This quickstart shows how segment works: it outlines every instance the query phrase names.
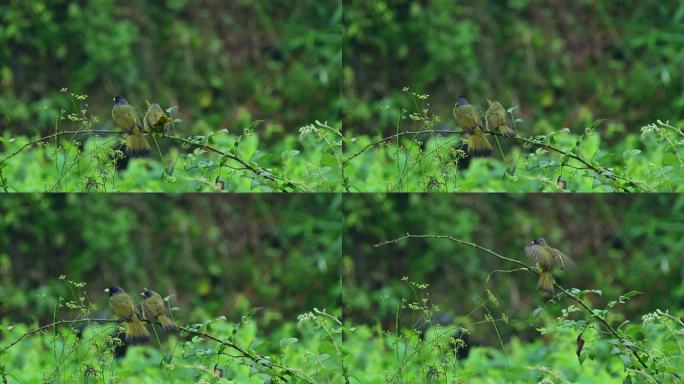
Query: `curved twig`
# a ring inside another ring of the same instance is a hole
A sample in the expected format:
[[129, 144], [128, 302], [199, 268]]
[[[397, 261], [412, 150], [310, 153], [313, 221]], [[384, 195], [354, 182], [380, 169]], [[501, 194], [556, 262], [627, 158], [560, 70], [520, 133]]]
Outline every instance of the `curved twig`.
[[[502, 260], [513, 263], [520, 266], [534, 274], [539, 275], [536, 269], [519, 260], [506, 257], [496, 252], [472, 242], [461, 240], [448, 235], [414, 235], [407, 233], [406, 235], [393, 239], [374, 244], [374, 248], [389, 244], [397, 243], [406, 239], [417, 238], [448, 239], [461, 245], [469, 246], [485, 252]], [[638, 348], [630, 343], [624, 343], [628, 340], [621, 335], [602, 317], [597, 314], [581, 299], [564, 288], [554, 281], [554, 286], [560, 290], [564, 294], [573, 300], [595, 319], [603, 325], [611, 334], [622, 342], [625, 347], [629, 349], [644, 369], [648, 369], [648, 365], [644, 361], [638, 353]]]
[[[283, 177], [277, 176], [263, 168], [249, 164], [247, 161], [234, 154], [222, 151], [219, 149], [203, 143], [194, 142], [185, 138], [175, 136], [163, 135], [162, 138], [183, 143], [191, 146], [213, 152], [228, 159], [238, 163], [246, 170], [259, 177], [275, 182], [277, 187], [280, 191], [287, 192], [288, 190], [277, 183], [283, 183], [295, 190], [300, 191], [305, 190], [300, 184]], [[122, 131], [102, 130], [77, 130], [75, 131], [62, 131], [51, 134], [29, 142], [25, 144], [12, 153], [0, 160], [0, 166], [29, 147], [45, 141], [51, 139], [64, 135], [93, 134], [112, 134], [121, 135]]]
[[[254, 167], [238, 156], [218, 149], [209, 145], [192, 141], [187, 139], [175, 136], [162, 136], [162, 138], [187, 144], [196, 148], [207, 150], [229, 159], [235, 161], [254, 174], [274, 182], [282, 182], [300, 191], [304, 189], [301, 186], [291, 180], [278, 176], [273, 175], [271, 172], [259, 167]], [[280, 190], [286, 192], [287, 190], [279, 186]]]
[[50, 328], [65, 324], [74, 324], [91, 322], [98, 323], [116, 323], [120, 320], [110, 319], [92, 319], [88, 318], [88, 319], [62, 320], [50, 323], [36, 329], [29, 331], [25, 333], [15, 340], [6, 346], [0, 349], [0, 356], [2, 356], [6, 351], [12, 347], [17, 344], [26, 337]]
[[[488, 134], [521, 142], [555, 152], [573, 159], [579, 162], [589, 169], [600, 175], [615, 181], [619, 181], [626, 182], [634, 186], [637, 190], [646, 191], [644, 187], [640, 185], [641, 183], [618, 174], [606, 168], [598, 166], [585, 159], [578, 155], [549, 144], [518, 136], [508, 137], [498, 132], [484, 131]], [[343, 167], [346, 167], [350, 161], [359, 156], [372, 147], [405, 135], [430, 134], [463, 134], [463, 131], [457, 130], [420, 130], [418, 131], [406, 131], [397, 133], [372, 142], [367, 145], [347, 158], [342, 163]], [[623, 187], [623, 191], [629, 192], [631, 191]], [[649, 188], [652, 192], [654, 189]]]
[[[289, 376], [294, 377], [307, 383], [315, 383], [311, 380], [302, 376], [303, 374], [293, 369], [277, 364], [266, 358], [254, 352], [247, 351], [239, 345], [231, 341], [222, 339], [209, 333], [186, 327], [178, 326], [179, 329], [191, 335], [201, 337], [213, 341], [231, 348], [237, 351], [244, 357], [258, 364], [273, 370], [280, 370]], [[67, 324], [71, 325], [83, 323], [118, 323], [122, 320], [114, 319], [106, 319], [84, 318], [85, 319], [61, 320], [50, 323], [29, 331], [25, 333], [0, 350], [1, 357], [6, 351], [20, 342], [25, 338], [34, 334], [39, 333], [47, 329]], [[281, 374], [275, 374], [281, 379], [287, 381], [287, 378]], [[152, 325], [154, 323], [144, 318], [140, 320]]]
[[[178, 328], [190, 334], [210, 340], [234, 349], [240, 353], [243, 357], [247, 358], [257, 364], [263, 365], [270, 369], [276, 370], [277, 369], [283, 371], [288, 375], [300, 379], [307, 383], [315, 383], [308, 378], [302, 377], [302, 373], [295, 370], [272, 362], [271, 360], [259, 355], [255, 353], [251, 353], [235, 343], [227, 340], [222, 339], [208, 333], [191, 329], [192, 328], [183, 327], [179, 326]], [[283, 380], [287, 380], [287, 378], [281, 375], [277, 376]]]

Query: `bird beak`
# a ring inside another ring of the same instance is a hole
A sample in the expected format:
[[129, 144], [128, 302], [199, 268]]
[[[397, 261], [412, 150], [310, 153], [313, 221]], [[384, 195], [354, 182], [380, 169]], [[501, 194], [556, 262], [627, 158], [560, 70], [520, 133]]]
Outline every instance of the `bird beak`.
[[106, 288], [104, 291], [104, 292], [109, 293], [110, 292], [109, 288]]
[[140, 295], [143, 296], [144, 296], [144, 292], [141, 292]]

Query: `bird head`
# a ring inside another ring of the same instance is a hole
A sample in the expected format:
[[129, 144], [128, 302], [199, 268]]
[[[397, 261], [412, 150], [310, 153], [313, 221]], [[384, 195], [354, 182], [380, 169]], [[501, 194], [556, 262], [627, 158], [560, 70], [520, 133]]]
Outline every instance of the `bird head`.
[[460, 106], [462, 105], [469, 104], [467, 99], [463, 96], [459, 96], [457, 99], [456, 104], [456, 106]]
[[120, 96], [116, 96], [113, 100], [114, 100], [114, 105], [123, 105], [128, 104], [128, 101], [124, 98]]
[[117, 286], [112, 286], [110, 287], [105, 289], [104, 292], [108, 293], [110, 297], [116, 294], [125, 292], [121, 287]]
[[146, 299], [151, 297], [154, 293], [155, 292], [146, 288], [145, 289], [144, 287], [143, 292], [141, 292], [141, 296], [142, 296]]
[[546, 245], [546, 242], [544, 238], [543, 237], [539, 237], [533, 241], [535, 244], [540, 245]]

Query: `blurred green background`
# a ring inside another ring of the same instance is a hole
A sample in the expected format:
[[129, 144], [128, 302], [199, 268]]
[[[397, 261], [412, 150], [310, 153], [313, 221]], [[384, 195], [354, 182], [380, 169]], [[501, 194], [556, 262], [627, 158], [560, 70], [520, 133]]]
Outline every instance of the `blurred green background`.
[[10, 196], [0, 200], [0, 316], [14, 323], [51, 320], [59, 297], [71, 298], [68, 285], [58, 279], [61, 274], [73, 281], [85, 282], [88, 299], [104, 311], [103, 318], [109, 312], [104, 288], [114, 284], [120, 285], [130, 293], [138, 293], [144, 287], [155, 289], [163, 296], [174, 294], [171, 304], [181, 309], [173, 314], [180, 324], [202, 321], [224, 315], [231, 321], [237, 321], [253, 309], [260, 308], [256, 315], [261, 329], [294, 321], [300, 313], [317, 308], [327, 308], [332, 312], [340, 306], [341, 199], [340, 195], [234, 195], [228, 196], [147, 194], [143, 195], [64, 195], [34, 194]]
[[[668, 194], [615, 195], [469, 194], [374, 194], [346, 197], [343, 204], [345, 219], [344, 251], [345, 317], [355, 322], [381, 325], [384, 329], [393, 330], [400, 298], [415, 299], [410, 289], [401, 279], [406, 276], [412, 281], [431, 285], [425, 290], [444, 313], [468, 326], [482, 317], [482, 313], [468, 314], [480, 304], [487, 301], [487, 289], [491, 290], [501, 303], [495, 315], [504, 314], [510, 318], [509, 324], [500, 324], [500, 330], [505, 343], [514, 335], [528, 340], [541, 337], [527, 321], [533, 310], [544, 303], [536, 288], [536, 277], [526, 272], [492, 274], [488, 283], [486, 278], [494, 270], [514, 269], [518, 267], [480, 251], [442, 239], [412, 239], [376, 248], [374, 244], [407, 234], [442, 234], [479, 244], [503, 255], [531, 264], [523, 249], [526, 242], [543, 235], [549, 244], [565, 252], [578, 264], [575, 269], [556, 272], [557, 281], [566, 288], [599, 289], [604, 295], [591, 295], [586, 299], [597, 308], [631, 290], [644, 292], [625, 304], [617, 306], [609, 321], [616, 325], [626, 319], [638, 323], [643, 314], [659, 309], [681, 314], [684, 308], [684, 224], [681, 213], [684, 208], [684, 196]], [[489, 323], [470, 328], [474, 343], [497, 347], [499, 343]], [[546, 310], [559, 313], [561, 305], [547, 303]], [[416, 316], [411, 314], [404, 325], [409, 326]]]
[[344, 91], [346, 99], [345, 130], [358, 135], [392, 134], [402, 107], [414, 111], [414, 105], [401, 88], [409, 87], [416, 92], [430, 95], [431, 108], [452, 128], [451, 110], [457, 96], [463, 93], [479, 108], [487, 108], [486, 99], [499, 99], [506, 107], [517, 106], [525, 123], [519, 128], [522, 135], [530, 135], [568, 127], [574, 132], [581, 132], [597, 118], [609, 119], [600, 130], [615, 141], [623, 139], [624, 133], [639, 133], [640, 127], [660, 119], [676, 122], [684, 117], [684, 2], [678, 1], [646, 0], [642, 1], [482, 0], [349, 0], [345, 2]]
[[75, 2], [62, 0], [9, 0], [0, 7], [0, 130], [32, 136], [51, 132], [60, 109], [71, 109], [70, 101], [59, 92], [61, 88], [88, 96], [88, 106], [93, 114], [99, 117], [104, 128], [111, 128], [110, 110], [113, 96], [122, 95], [141, 110], [146, 99], [159, 102], [163, 107], [178, 106], [177, 115], [186, 122], [179, 128], [182, 135], [201, 134], [226, 128], [232, 132], [240, 132], [255, 120], [266, 120], [257, 130], [276, 141], [287, 135], [297, 135], [299, 127], [317, 120], [335, 122], [340, 119], [341, 16], [341, 1], [333, 0], [273, 0], [201, 1], [171, 0], [157, 1], [135, 0], [127, 1], [91, 0]]

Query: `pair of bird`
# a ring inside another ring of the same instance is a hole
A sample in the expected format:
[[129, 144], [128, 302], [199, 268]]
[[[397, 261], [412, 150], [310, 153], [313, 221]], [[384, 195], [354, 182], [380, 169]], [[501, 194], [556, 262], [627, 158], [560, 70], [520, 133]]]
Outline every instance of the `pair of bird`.
[[[113, 286], [103, 290], [109, 294], [109, 304], [114, 314], [120, 318], [125, 324], [126, 342], [130, 344], [143, 344], [149, 341], [150, 335], [141, 320], [141, 315], [131, 297], [119, 286]], [[164, 301], [159, 294], [149, 289], [145, 288], [141, 294], [143, 298], [143, 310], [144, 318], [152, 322], [157, 321], [167, 333], [176, 330], [177, 326], [168, 316], [165, 308]]]
[[[483, 157], [490, 156], [492, 152], [492, 147], [484, 134], [484, 128], [477, 110], [465, 97], [459, 96], [453, 110], [454, 117], [458, 125], [462, 128], [468, 139], [468, 152], [471, 156], [478, 157]], [[485, 120], [488, 131], [500, 133], [503, 137], [513, 137], [517, 134], [511, 127], [506, 115], [506, 111], [499, 101], [489, 101], [489, 107], [485, 114]]]
[[160, 132], [166, 134], [165, 126], [173, 120], [164, 113], [164, 112], [158, 103], [148, 103], [148, 108], [141, 122], [137, 113], [134, 107], [130, 105], [126, 99], [118, 95], [114, 99], [114, 105], [112, 109], [112, 117], [116, 126], [128, 135], [126, 150], [127, 155], [134, 157], [141, 157], [149, 155], [151, 151], [151, 147], [144, 135], [145, 133]]
[[535, 262], [539, 274], [539, 278], [537, 288], [541, 291], [542, 295], [547, 298], [553, 296], [555, 291], [554, 286], [555, 281], [552, 274], [555, 268], [559, 267], [563, 269], [574, 264], [569, 257], [559, 250], [548, 245], [543, 237], [540, 237], [524, 246], [526, 254]]

